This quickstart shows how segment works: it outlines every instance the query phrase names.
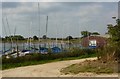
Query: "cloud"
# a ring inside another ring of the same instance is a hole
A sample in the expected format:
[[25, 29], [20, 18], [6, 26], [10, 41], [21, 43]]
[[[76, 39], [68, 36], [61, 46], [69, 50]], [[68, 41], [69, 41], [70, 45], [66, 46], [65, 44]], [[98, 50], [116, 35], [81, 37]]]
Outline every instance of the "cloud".
[[15, 8], [21, 5], [20, 3], [16, 2], [3, 2], [2, 4], [2, 8]]
[[[2, 36], [2, 18], [0, 18], [0, 36]], [[0, 1], [0, 17], [2, 17], [2, 3]]]
[[42, 2], [118, 2], [120, 0], [96, 0], [98, 1], [94, 0], [5, 0], [2, 2], [39, 2], [37, 1]]
[[[32, 32], [31, 36], [36, 35], [38, 35], [38, 31], [39, 27], [40, 29], [41, 36], [45, 34], [46, 18], [47, 14], [49, 17], [48, 32], [48, 36], [51, 37], [56, 37], [56, 29], [60, 29], [58, 31], [58, 37], [62, 37], [62, 36], [66, 37], [67, 35], [71, 35], [75, 37], [79, 36], [80, 35], [80, 31], [85, 30], [93, 31], [96, 30], [103, 34], [104, 33], [106, 32], [107, 23], [111, 22], [112, 23], [113, 23], [111, 17], [111, 16], [115, 15], [116, 17], [117, 13], [117, 3], [105, 3], [87, 2], [77, 2], [79, 3], [73, 2], [72, 3], [66, 2], [41, 2], [39, 3], [40, 5], [39, 9], [40, 11], [40, 26], [38, 25], [39, 20], [38, 13], [38, 4], [37, 2], [22, 2], [15, 4], [13, 2], [13, 6], [12, 7], [12, 3], [9, 5], [4, 5], [3, 11], [3, 15], [8, 17], [8, 18], [12, 33], [14, 32], [15, 25], [17, 28], [17, 34], [19, 34], [23, 35], [27, 37], [29, 36], [29, 32], [28, 28], [31, 27], [32, 28]], [[34, 23], [30, 26], [30, 22], [32, 22]]]

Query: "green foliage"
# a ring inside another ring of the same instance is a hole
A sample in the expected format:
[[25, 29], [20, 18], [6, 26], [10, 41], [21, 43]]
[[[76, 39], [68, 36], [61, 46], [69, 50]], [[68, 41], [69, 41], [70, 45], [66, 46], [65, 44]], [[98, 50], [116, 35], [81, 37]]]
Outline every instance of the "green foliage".
[[111, 36], [111, 41], [115, 43], [120, 43], [120, 20], [118, 18], [116, 21], [117, 24], [114, 26], [110, 24], [109, 26], [108, 24], [108, 32]]
[[42, 38], [44, 39], [48, 39], [49, 38], [45, 35], [44, 34]]
[[81, 33], [82, 37], [86, 37], [91, 35], [91, 33], [87, 31], [81, 31]]
[[33, 36], [33, 40], [38, 40], [38, 37], [37, 36]]
[[67, 35], [66, 40], [70, 40], [74, 38], [72, 36], [68, 36]]
[[[109, 42], [110, 44], [113, 48], [114, 51], [115, 52], [111, 53], [115, 55], [115, 59], [116, 58], [120, 58], [119, 54], [120, 56], [120, 19], [117, 19], [116, 22], [117, 24], [115, 26], [111, 25], [108, 25], [108, 32], [111, 36]], [[120, 60], [120, 59], [119, 59], [119, 60]]]
[[24, 40], [26, 39], [22, 36], [20, 35], [17, 35], [13, 36], [7, 36], [2, 40], [5, 41], [3, 40], [7, 41], [11, 41], [12, 38], [13, 41], [20, 40]]
[[86, 37], [92, 35], [101, 35], [97, 32], [93, 32], [85, 31], [81, 31], [81, 33], [82, 37]]
[[92, 35], [101, 35], [97, 32], [93, 32], [93, 33], [90, 34]]
[[110, 60], [113, 61], [117, 60], [120, 61], [120, 21], [118, 18], [116, 21], [117, 24], [115, 25], [109, 24], [108, 27], [108, 33], [110, 36], [108, 43], [104, 48], [98, 49], [98, 58], [102, 58], [101, 59], [103, 62], [110, 61]]

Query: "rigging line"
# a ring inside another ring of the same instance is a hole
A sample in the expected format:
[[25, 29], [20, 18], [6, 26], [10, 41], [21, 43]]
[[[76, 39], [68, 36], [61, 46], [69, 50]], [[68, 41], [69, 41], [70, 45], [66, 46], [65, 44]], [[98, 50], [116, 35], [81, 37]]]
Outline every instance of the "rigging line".
[[[18, 37], [16, 37], [16, 43], [17, 55], [18, 57]], [[14, 37], [16, 34], [17, 27], [15, 25], [14, 32]]]
[[17, 27], [15, 27], [14, 30], [14, 35], [15, 37]]
[[[14, 37], [16, 34], [17, 27], [15, 25], [14, 32]], [[16, 44], [17, 46], [18, 37], [16, 37], [17, 41], [16, 39]]]
[[2, 22], [5, 34], [6, 37], [7, 35], [7, 33], [4, 21], [3, 17], [2, 19]]
[[[11, 34], [11, 33], [8, 21], [7, 17], [6, 15], [6, 20], [9, 32], [10, 36]], [[11, 42], [13, 45], [13, 41], [11, 36], [10, 40], [11, 38]]]
[[15, 25], [14, 32], [14, 37], [16, 34], [16, 27]]
[[9, 33], [11, 36], [11, 33], [8, 21], [7, 16], [6, 17], [6, 21]]
[[[3, 16], [2, 18], [2, 22], [5, 33], [6, 36], [7, 34], [5, 26]], [[2, 41], [3, 45], [3, 49], [2, 47], [4, 54], [5, 52], [6, 49], [4, 48], [6, 48], [5, 43], [5, 41]]]

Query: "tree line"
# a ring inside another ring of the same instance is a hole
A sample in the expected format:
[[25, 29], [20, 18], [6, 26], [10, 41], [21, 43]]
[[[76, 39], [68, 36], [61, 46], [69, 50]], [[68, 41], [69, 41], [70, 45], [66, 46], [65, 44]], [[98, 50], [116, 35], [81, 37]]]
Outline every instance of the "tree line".
[[[12, 35], [10, 36], [6, 36], [3, 38], [1, 38], [3, 42], [4, 41], [22, 41], [30, 39], [37, 41], [40, 39], [47, 39], [56, 40], [56, 38], [51, 38], [45, 36], [47, 35], [43, 35], [43, 36], [44, 37], [40, 38], [37, 36], [36, 35], [32, 37], [26, 38], [25, 37], [21, 35], [17, 35], [13, 36]], [[57, 40], [66, 40], [77, 39], [79, 38], [73, 38], [72, 36], [68, 36], [65, 38], [57, 38]]]
[[[16, 40], [21, 41], [29, 39], [24, 37], [25, 36], [19, 35], [13, 35], [15, 36], [12, 35], [10, 36], [6, 36], [3, 38], [1, 39], [4, 41], [9, 41], [13, 40], [14, 41]], [[85, 31], [81, 31], [81, 33], [82, 37], [80, 38], [86, 37], [92, 35], [101, 35], [97, 32], [93, 32]], [[33, 37], [28, 37], [31, 39], [36, 40], [43, 39], [47, 39], [56, 40], [56, 38], [50, 38], [45, 36], [47, 35], [43, 35], [42, 38], [37, 37], [39, 36], [34, 35]], [[68, 36], [65, 38], [57, 38], [57, 40], [63, 40], [61, 39], [66, 40], [79, 39], [79, 37], [73, 38], [72, 36]]]

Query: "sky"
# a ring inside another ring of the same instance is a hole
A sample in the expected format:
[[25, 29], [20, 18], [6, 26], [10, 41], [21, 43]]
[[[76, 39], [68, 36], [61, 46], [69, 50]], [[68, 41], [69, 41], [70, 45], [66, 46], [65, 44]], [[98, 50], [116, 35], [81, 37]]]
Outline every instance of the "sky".
[[[0, 9], [1, 13], [0, 17], [2, 17], [3, 21], [3, 23], [1, 19], [0, 22], [2, 24], [0, 27], [2, 30], [0, 34], [1, 36], [12, 35], [16, 34], [17, 35], [21, 35], [25, 37], [33, 37], [34, 35], [42, 37], [42, 36], [46, 34], [46, 18], [48, 15], [48, 27], [47, 36], [50, 37], [66, 37], [70, 35], [74, 37], [79, 37], [81, 36], [80, 32], [86, 30], [92, 32], [98, 32], [102, 35], [104, 35], [107, 31], [107, 24], [115, 24], [115, 20], [112, 19], [113, 15], [114, 16], [118, 17], [118, 2], [113, 2], [110, 0], [111, 2], [96, 2], [88, 0], [87, 1], [89, 2], [80, 1], [82, 2], [77, 2], [77, 0], [73, 1], [72, 0], [68, 2], [68, 0], [65, 1], [67, 2], [58, 2], [54, 0], [41, 0], [39, 3], [39, 8], [38, 6], [38, 2], [36, 1], [27, 2], [27, 0], [20, 0], [17, 2], [13, 2], [15, 1], [8, 2], [8, 0], [4, 0], [4, 2], [0, 3]], [[8, 26], [7, 24], [8, 21]], [[7, 21], [6, 19], [7, 17]]]

